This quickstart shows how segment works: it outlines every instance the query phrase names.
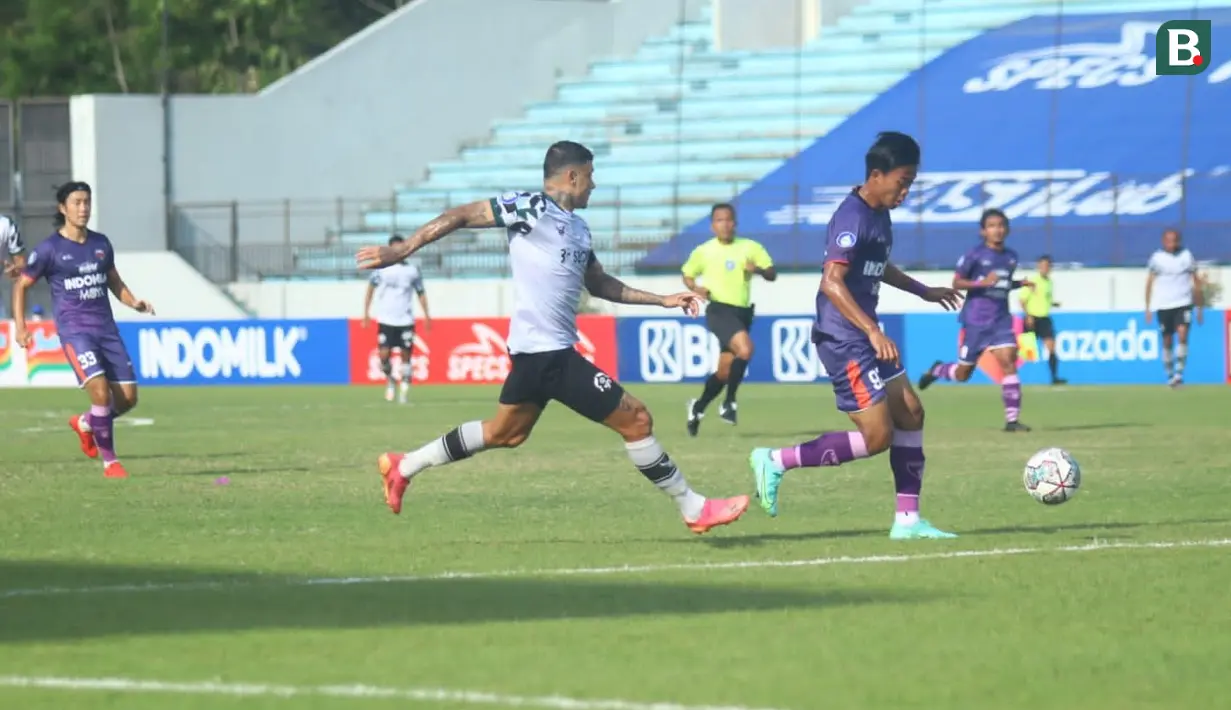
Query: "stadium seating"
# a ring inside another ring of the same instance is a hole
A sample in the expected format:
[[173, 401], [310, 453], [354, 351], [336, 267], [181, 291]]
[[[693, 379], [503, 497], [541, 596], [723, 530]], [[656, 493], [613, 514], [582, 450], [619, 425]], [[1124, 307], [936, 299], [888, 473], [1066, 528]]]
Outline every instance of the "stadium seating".
[[[446, 207], [507, 190], [532, 188], [541, 182], [541, 154], [551, 141], [566, 138], [584, 142], [595, 151], [597, 189], [587, 214], [602, 261], [612, 270], [630, 267], [654, 244], [666, 240], [706, 213], [711, 203], [734, 197], [933, 57], [985, 30], [1031, 15], [1055, 13], [1056, 0], [872, 0], [856, 7], [801, 50], [713, 51], [714, 29], [709, 9], [699, 21], [677, 24], [668, 35], [647, 40], [633, 57], [595, 61], [584, 78], [560, 81], [554, 101], [529, 104], [521, 118], [495, 121], [486, 144], [462, 147], [456, 159], [433, 164], [424, 182], [397, 187], [396, 211], [374, 206], [353, 228], [335, 235], [335, 249], [301, 249], [295, 264], [301, 272], [335, 272], [351, 270], [350, 246], [384, 238], [390, 231], [410, 231]], [[424, 254], [423, 267], [428, 275], [487, 276], [507, 271], [502, 239], [488, 235], [460, 235]], [[1190, 9], [1192, 0], [1063, 0], [1064, 13]]]

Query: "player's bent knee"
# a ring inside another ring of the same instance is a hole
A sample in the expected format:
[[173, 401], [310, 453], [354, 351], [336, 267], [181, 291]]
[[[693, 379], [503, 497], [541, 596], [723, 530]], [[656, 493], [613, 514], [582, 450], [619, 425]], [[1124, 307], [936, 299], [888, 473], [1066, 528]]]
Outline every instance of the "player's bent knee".
[[875, 456], [888, 450], [892, 443], [893, 433], [891, 428], [876, 426], [878, 427], [871, 427], [866, 431], [862, 432], [868, 452], [869, 456]]
[[954, 374], [954, 379], [960, 382], [964, 382], [969, 381], [973, 374], [974, 368], [963, 365], [960, 365], [956, 370]]

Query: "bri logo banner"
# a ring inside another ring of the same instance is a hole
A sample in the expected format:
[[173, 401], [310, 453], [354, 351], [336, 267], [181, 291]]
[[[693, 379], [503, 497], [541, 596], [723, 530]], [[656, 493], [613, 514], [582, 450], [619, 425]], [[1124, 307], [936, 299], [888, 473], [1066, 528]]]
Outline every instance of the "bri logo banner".
[[[502, 384], [512, 367], [507, 342], [509, 318], [459, 319], [434, 318], [430, 327], [422, 319], [415, 326], [413, 351], [410, 355], [413, 382], [423, 384]], [[361, 320], [351, 320], [348, 325], [349, 339], [349, 375], [351, 384], [375, 385], [387, 382], [380, 363], [376, 323], [371, 323], [365, 328]], [[577, 351], [599, 368], [613, 375], [617, 372], [616, 320], [608, 316], [579, 316]], [[406, 354], [396, 350], [391, 356], [391, 366], [399, 369]]]

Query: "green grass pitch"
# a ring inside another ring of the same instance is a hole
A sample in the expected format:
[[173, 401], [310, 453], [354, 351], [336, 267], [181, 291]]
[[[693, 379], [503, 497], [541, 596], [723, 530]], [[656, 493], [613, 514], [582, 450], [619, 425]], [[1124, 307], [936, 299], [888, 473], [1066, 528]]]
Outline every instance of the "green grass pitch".
[[[490, 452], [415, 479], [401, 517], [385, 508], [374, 464], [379, 451], [408, 449], [491, 410], [495, 389], [424, 387], [412, 390], [413, 406], [386, 404], [377, 388], [146, 389], [136, 416], [153, 422], [117, 426], [117, 444], [132, 478], [113, 482], [81, 454], [64, 420], [84, 404], [80, 392], [7, 390], [0, 402], [0, 708], [540, 708], [614, 710], [889, 708], [895, 710], [1212, 708], [1224, 703], [1231, 656], [1231, 432], [1231, 391], [1223, 387], [1026, 388], [1022, 413], [1034, 434], [1004, 435], [998, 390], [972, 386], [929, 389], [923, 513], [959, 540], [890, 542], [894, 492], [886, 458], [791, 473], [783, 487], [781, 516], [771, 520], [755, 506], [735, 525], [698, 537], [684, 528], [671, 502], [634, 471], [615, 435], [553, 404], [522, 450]], [[700, 493], [752, 493], [746, 454], [755, 445], [789, 445], [827, 429], [847, 428], [826, 386], [744, 386], [738, 427], [725, 426], [712, 410], [697, 440], [683, 434], [684, 401], [699, 387], [631, 386], [655, 412], [657, 435]], [[1083, 466], [1083, 487], [1072, 501], [1053, 508], [1034, 503], [1020, 483], [1023, 462], [1045, 445], [1067, 447]]]

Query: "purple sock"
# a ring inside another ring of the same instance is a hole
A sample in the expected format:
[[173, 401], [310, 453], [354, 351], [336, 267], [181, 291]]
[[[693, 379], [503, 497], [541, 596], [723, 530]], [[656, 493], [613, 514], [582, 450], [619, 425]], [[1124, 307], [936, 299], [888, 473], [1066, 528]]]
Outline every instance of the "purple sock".
[[114, 449], [113, 428], [113, 416], [110, 408], [105, 406], [92, 405], [87, 418], [104, 465], [117, 460]]
[[896, 492], [896, 512], [901, 513], [917, 513], [919, 509], [919, 501], [925, 464], [925, 458], [922, 446], [923, 442], [922, 431], [907, 431], [895, 429], [890, 452], [890, 464], [894, 477]]
[[933, 367], [930, 373], [932, 376], [940, 380], [955, 381], [955, 374], [958, 367], [958, 363], [946, 363], [944, 364], [939, 364]]
[[853, 460], [868, 457], [867, 445], [859, 432], [827, 432], [815, 439], [797, 446], [781, 449], [775, 452], [775, 457], [787, 470], [804, 467], [837, 466]]
[[1021, 399], [1021, 390], [1020, 379], [1018, 375], [1013, 374], [1004, 376], [1001, 382], [1002, 390], [1002, 396], [1005, 412], [1005, 417], [1007, 422], [1016, 422], [1019, 418]]

